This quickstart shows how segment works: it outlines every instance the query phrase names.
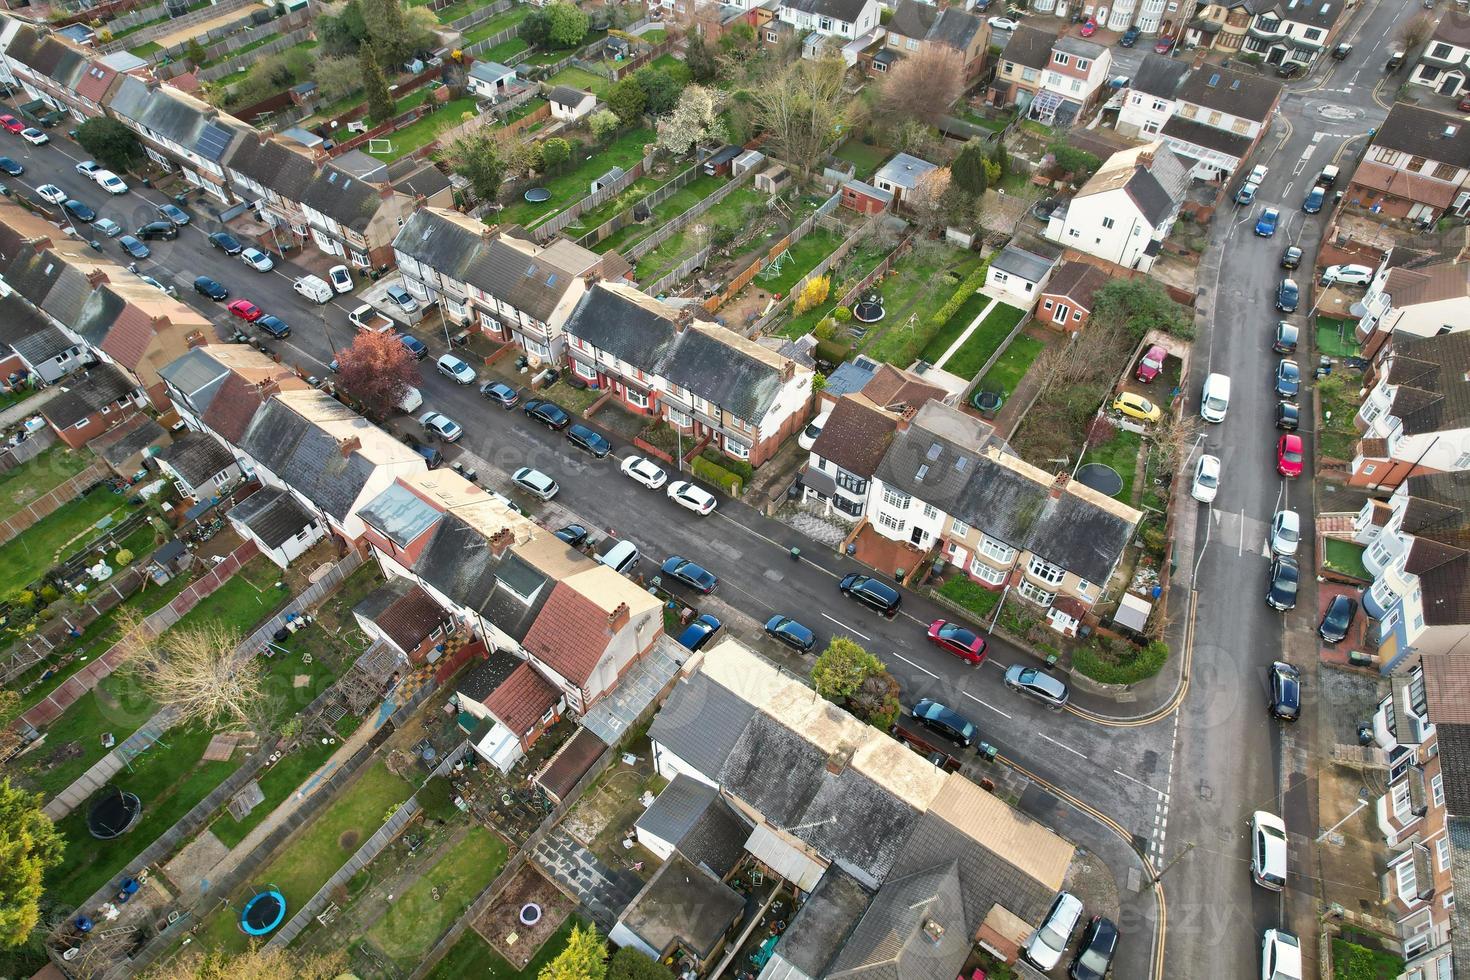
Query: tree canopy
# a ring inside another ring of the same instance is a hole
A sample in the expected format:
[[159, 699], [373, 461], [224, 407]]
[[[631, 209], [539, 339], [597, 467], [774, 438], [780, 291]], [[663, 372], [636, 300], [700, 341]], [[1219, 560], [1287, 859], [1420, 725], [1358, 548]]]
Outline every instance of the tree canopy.
[[42, 811], [42, 796], [14, 788], [6, 777], [0, 784], [0, 946], [15, 947], [25, 942], [40, 920], [39, 904], [43, 893], [43, 876], [48, 869], [60, 863], [65, 844], [51, 821]]
[[109, 117], [99, 116], [84, 121], [77, 128], [77, 142], [100, 163], [119, 171], [128, 169], [144, 155], [141, 144], [133, 132], [121, 123]]
[[607, 972], [607, 956], [606, 945], [594, 927], [573, 926], [565, 948], [540, 971], [537, 980], [604, 980]]
[[363, 405], [368, 414], [380, 418], [387, 416], [402, 399], [408, 388], [422, 382], [417, 363], [400, 342], [395, 332], [388, 330], [380, 333], [360, 331], [350, 346], [338, 353], [339, 374], [344, 388]]

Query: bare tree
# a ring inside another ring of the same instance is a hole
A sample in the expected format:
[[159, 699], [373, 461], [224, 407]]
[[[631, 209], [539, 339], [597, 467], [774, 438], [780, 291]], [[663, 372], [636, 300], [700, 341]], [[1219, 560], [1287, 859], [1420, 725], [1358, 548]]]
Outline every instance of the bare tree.
[[238, 632], [218, 621], [174, 627], [156, 637], [131, 610], [124, 610], [117, 619], [129, 668], [145, 680], [155, 701], [178, 712], [180, 725], [197, 720], [211, 727], [257, 728], [265, 698], [264, 679], [259, 660], [255, 656], [235, 657], [241, 638]]
[[931, 233], [945, 226], [949, 217], [947, 212], [952, 202], [947, 195], [950, 184], [950, 171], [947, 167], [929, 171], [919, 177], [912, 191], [905, 195], [904, 204], [911, 213], [918, 228], [925, 233]]
[[878, 104], [880, 116], [887, 122], [897, 123], [909, 120], [919, 120], [930, 125], [937, 124], [963, 92], [963, 62], [959, 52], [951, 47], [929, 44], [914, 55], [902, 58], [889, 72], [882, 86]]
[[144, 974], [146, 980], [278, 980], [282, 977], [291, 977], [295, 980], [329, 980], [342, 974], [347, 965], [344, 953], [340, 949], [328, 954], [294, 954], [282, 949], [268, 949], [253, 945], [248, 951], [232, 955], [219, 951], [183, 955]]
[[1408, 20], [1401, 25], [1397, 33], [1397, 37], [1404, 50], [1409, 51], [1419, 46], [1429, 37], [1436, 27], [1435, 17], [1430, 12], [1421, 12]]
[[840, 56], [824, 55], [817, 60], [797, 59], [772, 72], [763, 83], [752, 88], [751, 95], [757, 123], [771, 136], [772, 143], [787, 164], [806, 174], [835, 137], [844, 99], [843, 87], [846, 66]]

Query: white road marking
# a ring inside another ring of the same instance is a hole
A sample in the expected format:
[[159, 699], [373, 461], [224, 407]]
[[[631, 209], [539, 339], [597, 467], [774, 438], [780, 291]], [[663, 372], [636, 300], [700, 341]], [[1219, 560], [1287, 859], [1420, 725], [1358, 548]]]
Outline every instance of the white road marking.
[[1138, 785], [1155, 793], [1160, 797], [1167, 796], [1164, 792], [1115, 768], [1114, 773]]
[[870, 640], [870, 637], [856, 630], [844, 623], [824, 613], [823, 617], [836, 624], [846, 630], [865, 640]]
[[1079, 751], [1052, 738], [1043, 733], [1038, 732], [1040, 737], [1065, 750], [1085, 760], [1090, 761], [1087, 756]]
[[968, 698], [1009, 720], [1011, 716], [990, 704], [967, 692], [963, 692], [964, 696]]
[[939, 679], [939, 675], [895, 652], [892, 655], [932, 678]]

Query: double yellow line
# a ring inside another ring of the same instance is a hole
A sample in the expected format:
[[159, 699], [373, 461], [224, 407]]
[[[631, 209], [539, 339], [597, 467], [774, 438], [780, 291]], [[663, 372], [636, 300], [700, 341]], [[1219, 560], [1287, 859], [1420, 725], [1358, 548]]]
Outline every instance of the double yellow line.
[[1098, 713], [1069, 703], [1066, 710], [1077, 717], [1102, 726], [1116, 728], [1135, 728], [1148, 726], [1166, 719], [1178, 710], [1189, 690], [1193, 653], [1197, 607], [1197, 591], [1191, 590], [1189, 598], [1189, 614], [1182, 654], [1183, 660], [1179, 682], [1174, 692], [1164, 704], [1148, 714], [1130, 718], [1122, 718]]

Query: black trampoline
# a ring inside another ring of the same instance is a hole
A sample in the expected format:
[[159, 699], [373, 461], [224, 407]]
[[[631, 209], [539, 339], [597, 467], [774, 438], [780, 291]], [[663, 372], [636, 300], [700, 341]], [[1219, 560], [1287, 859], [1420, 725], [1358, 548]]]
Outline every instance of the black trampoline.
[[87, 818], [88, 829], [93, 837], [102, 840], [111, 840], [129, 832], [140, 818], [142, 813], [142, 803], [136, 795], [121, 790], [114, 786], [109, 786], [100, 793], [90, 807]]
[[1076, 479], [1084, 485], [1110, 497], [1117, 495], [1123, 489], [1123, 480], [1117, 471], [1110, 466], [1100, 463], [1090, 463], [1081, 467], [1076, 474]]
[[280, 925], [285, 916], [286, 904], [284, 896], [272, 885], [266, 890], [257, 893], [248, 901], [241, 912], [240, 927], [247, 935], [258, 936], [268, 934]]
[[544, 203], [550, 200], [551, 194], [548, 188], [534, 187], [527, 190], [523, 196], [526, 201], [530, 203]]
[[881, 297], [876, 292], [853, 306], [853, 318], [864, 323], [874, 323], [882, 320], [886, 314]]

